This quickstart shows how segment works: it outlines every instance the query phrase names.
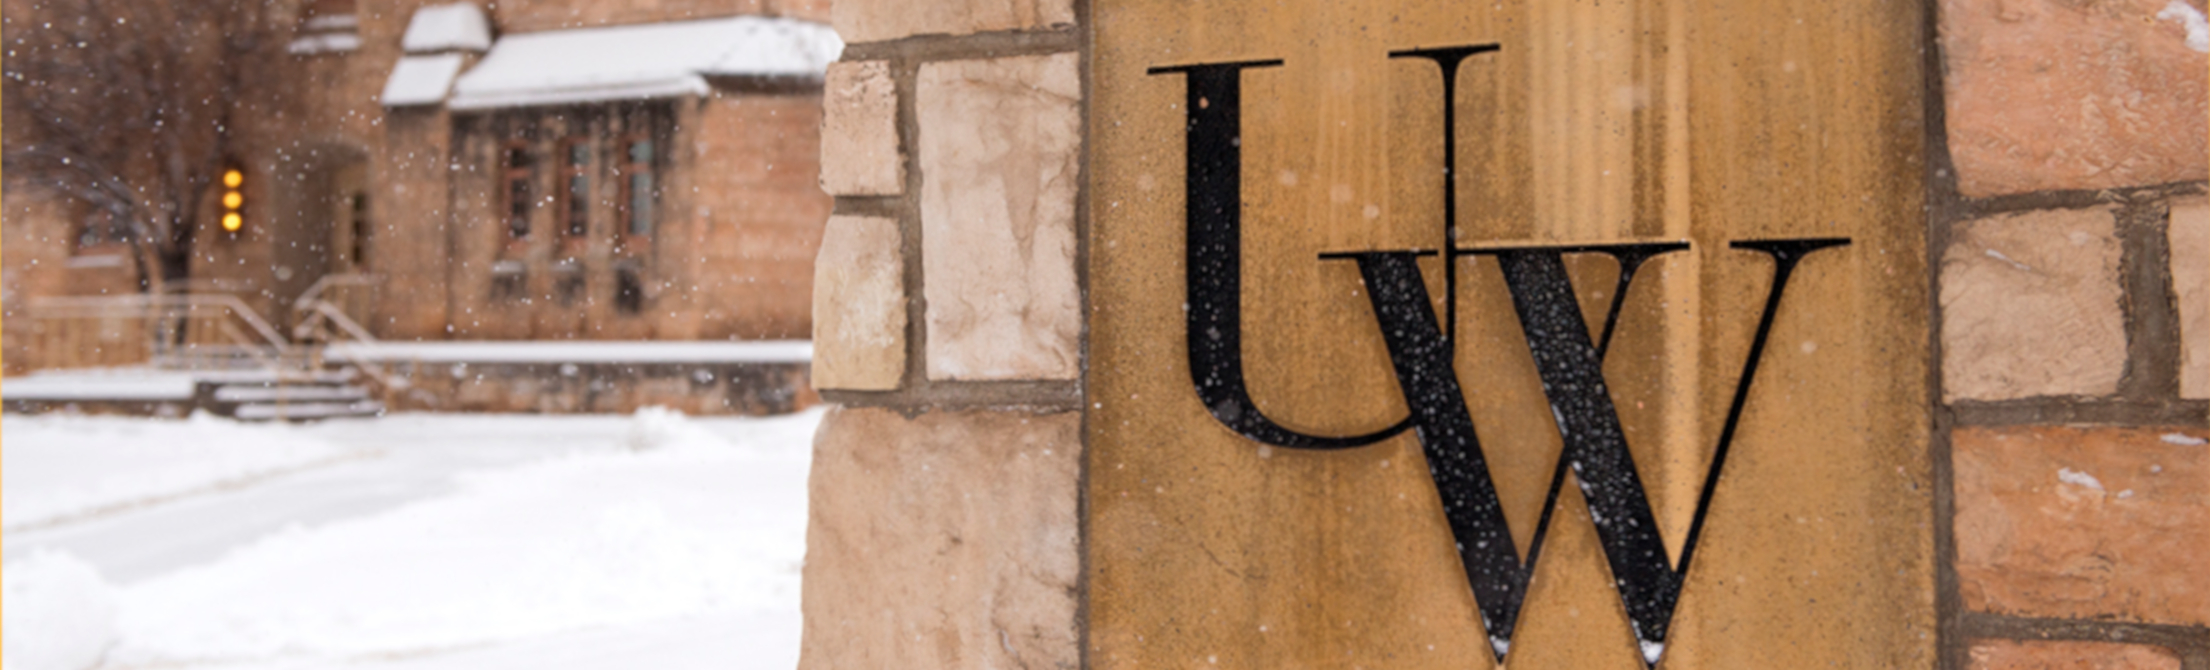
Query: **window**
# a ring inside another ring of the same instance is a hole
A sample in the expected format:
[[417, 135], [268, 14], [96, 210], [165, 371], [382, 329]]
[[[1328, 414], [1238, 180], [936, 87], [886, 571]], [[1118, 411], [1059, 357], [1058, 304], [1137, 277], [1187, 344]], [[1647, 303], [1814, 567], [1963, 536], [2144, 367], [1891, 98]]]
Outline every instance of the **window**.
[[652, 235], [658, 193], [653, 166], [654, 156], [654, 143], [648, 138], [634, 137], [625, 141], [624, 152], [625, 162], [620, 172], [622, 176], [621, 219], [623, 227], [622, 234], [629, 237], [646, 238]]
[[504, 153], [504, 171], [507, 230], [511, 239], [523, 239], [528, 237], [531, 231], [530, 213], [533, 208], [533, 194], [534, 158], [526, 141], [514, 140], [507, 144]]
[[498, 261], [492, 265], [492, 278], [491, 291], [493, 300], [508, 302], [528, 302], [527, 288], [528, 282], [527, 268], [521, 261]]
[[76, 247], [78, 251], [90, 250], [98, 247], [128, 243], [130, 232], [127, 224], [106, 209], [94, 209], [83, 219], [76, 237]]
[[555, 267], [555, 292], [560, 305], [571, 306], [583, 299], [587, 286], [585, 274], [581, 266], [573, 262], [566, 262]]
[[632, 265], [616, 266], [615, 307], [619, 313], [634, 315], [642, 312], [644, 300], [644, 285], [639, 269]]
[[563, 196], [566, 205], [562, 210], [564, 219], [563, 226], [566, 235], [573, 238], [580, 238], [589, 235], [588, 216], [591, 199], [589, 168], [594, 145], [586, 137], [568, 140], [563, 156], [562, 169], [565, 181]]
[[368, 237], [370, 233], [370, 225], [367, 218], [368, 196], [364, 193], [355, 193], [350, 198], [351, 224], [351, 234], [349, 254], [349, 260], [357, 268], [365, 268], [367, 264]]

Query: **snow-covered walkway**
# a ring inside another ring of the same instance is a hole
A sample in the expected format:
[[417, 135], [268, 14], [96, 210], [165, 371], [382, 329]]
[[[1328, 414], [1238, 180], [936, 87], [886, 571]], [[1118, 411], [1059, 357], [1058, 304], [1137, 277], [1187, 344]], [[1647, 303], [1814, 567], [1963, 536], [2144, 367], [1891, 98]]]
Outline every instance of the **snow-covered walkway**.
[[8, 670], [55, 668], [756, 668], [780, 670], [795, 667], [807, 460], [819, 412], [769, 419], [697, 419], [650, 411], [631, 417], [406, 415], [295, 426], [188, 420], [7, 416], [1, 453], [6, 515], [6, 649]]

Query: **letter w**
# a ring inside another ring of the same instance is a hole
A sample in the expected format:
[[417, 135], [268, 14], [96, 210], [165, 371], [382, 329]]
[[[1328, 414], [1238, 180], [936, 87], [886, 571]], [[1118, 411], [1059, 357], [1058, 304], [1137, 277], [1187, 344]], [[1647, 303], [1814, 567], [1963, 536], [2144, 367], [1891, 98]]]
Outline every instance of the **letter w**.
[[[1437, 322], [1412, 252], [1365, 252], [1338, 255], [1356, 259], [1419, 436], [1498, 661], [1504, 658], [1568, 467], [1578, 481], [1646, 664], [1654, 666], [1661, 656], [1674, 609], [1774, 318], [1794, 268], [1810, 251], [1848, 244], [1839, 238], [1737, 242], [1730, 246], [1765, 253], [1775, 260], [1773, 280], [1677, 565], [1670, 562], [1600, 367], [1635, 272], [1649, 258], [1688, 246], [1672, 243], [1452, 251], [1452, 256], [1491, 255], [1498, 257], [1564, 447], [1525, 563], [1519, 561], [1454, 371], [1453, 352]], [[1604, 252], [1619, 261], [1620, 273], [1600, 339], [1590, 335], [1562, 260], [1565, 253]]]

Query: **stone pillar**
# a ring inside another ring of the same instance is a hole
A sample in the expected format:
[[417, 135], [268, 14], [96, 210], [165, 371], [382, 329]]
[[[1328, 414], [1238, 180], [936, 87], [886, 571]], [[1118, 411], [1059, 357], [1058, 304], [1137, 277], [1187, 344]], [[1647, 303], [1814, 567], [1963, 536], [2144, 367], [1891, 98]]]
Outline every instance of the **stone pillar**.
[[1981, 669], [2087, 667], [2210, 669], [2210, 571], [2201, 566], [2210, 546], [2210, 330], [2210, 210], [2203, 196], [2209, 171], [2210, 25], [2201, 0], [2127, 0], [2091, 3], [1943, 0], [1938, 3], [1944, 120], [1935, 148], [1932, 235], [1937, 240], [1941, 406], [1945, 508], [1941, 542], [1954, 558], [1942, 571], [1948, 667]]
[[[827, 78], [822, 185], [837, 201], [816, 269], [814, 380], [833, 408], [815, 445], [802, 668], [1748, 668], [2210, 668], [2210, 542], [2210, 201], [2205, 58], [2210, 38], [2202, 0], [1833, 2], [1509, 0], [1487, 4], [1423, 0], [839, 0], [834, 22], [851, 45]], [[1849, 240], [1799, 257], [1784, 301], [1769, 301], [1781, 255], [1757, 244]], [[1673, 245], [1621, 284], [1620, 245]], [[1507, 573], [1521, 574], [1513, 629], [1490, 617]], [[1378, 322], [1416, 323], [1422, 296], [1441, 339], [1413, 341]], [[1242, 222], [1214, 239], [1189, 237], [1231, 199]], [[1646, 629], [1656, 598], [1622, 595], [1674, 588], [1666, 633]], [[1240, 179], [1192, 209], [1197, 173]], [[1210, 297], [1185, 290], [1202, 270], [1241, 282]], [[1440, 48], [1471, 49], [1455, 80], [1437, 78]], [[1627, 520], [1605, 514], [1629, 485], [1645, 505]], [[1583, 472], [1598, 452], [1640, 479]], [[1616, 539], [1648, 526], [1655, 537], [1629, 554]], [[1203, 356], [1239, 356], [1240, 367], [1195, 369]]]
[[805, 626], [800, 668], [1072, 668], [1079, 667], [1082, 292], [1080, 286], [1083, 101], [1082, 40], [1070, 0], [842, 0], [834, 5], [834, 24], [849, 46], [827, 75], [821, 184], [837, 201], [816, 266], [814, 384], [833, 406], [817, 436], [804, 589]]

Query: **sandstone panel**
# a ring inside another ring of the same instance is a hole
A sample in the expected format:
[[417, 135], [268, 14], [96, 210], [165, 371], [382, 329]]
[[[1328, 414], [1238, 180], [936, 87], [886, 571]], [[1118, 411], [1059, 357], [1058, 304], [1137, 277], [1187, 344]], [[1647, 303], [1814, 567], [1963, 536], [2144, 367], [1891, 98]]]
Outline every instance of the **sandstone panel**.
[[822, 158], [821, 187], [833, 195], [897, 195], [903, 191], [904, 163], [896, 126], [898, 100], [886, 61], [831, 63], [826, 76], [821, 154]]
[[898, 388], [906, 365], [906, 299], [903, 278], [904, 264], [897, 222], [888, 218], [839, 216], [831, 217], [815, 268], [813, 385], [819, 389], [887, 390]]
[[1977, 197], [2045, 190], [2109, 188], [2205, 179], [2206, 171], [2206, 117], [2210, 112], [2204, 52], [2210, 51], [2210, 28], [2204, 27], [2203, 0], [2112, 0], [2101, 2], [2068, 2], [2052, 0], [1943, 0], [1940, 10], [1949, 143], [1962, 193]]
[[1954, 434], [1957, 565], [1964, 605], [1971, 610], [2026, 617], [2103, 619], [2199, 626], [2210, 622], [2210, 574], [2201, 567], [2210, 550], [2210, 431], [2199, 429], [2143, 429], [2096, 427], [1967, 428]]
[[1043, 56], [930, 63], [920, 69], [916, 103], [920, 125], [919, 156], [922, 173], [923, 281], [927, 307], [927, 372], [931, 379], [978, 380], [1071, 379], [1078, 374], [1079, 292], [1075, 276], [1075, 196], [1080, 184], [1081, 84], [1076, 53]]
[[2125, 366], [2126, 344], [2118, 273], [2121, 254], [2112, 213], [2108, 209], [2040, 211], [1998, 216], [1960, 223], [1942, 261], [1943, 359], [1946, 395], [1949, 399], [1998, 400], [2045, 396], [2100, 396], [2114, 393]]
[[2210, 203], [2200, 199], [2189, 199], [2171, 204], [2168, 230], [2170, 273], [2176, 296], [2182, 335], [2180, 376], [2182, 397], [2195, 399], [2210, 398]]
[[1038, 414], [1016, 411], [930, 413], [910, 418], [880, 409], [837, 409], [827, 414], [815, 441], [803, 599], [805, 626], [799, 669], [903, 668], [1052, 670], [1080, 667], [1076, 619], [1079, 572], [1077, 502], [1081, 447], [1079, 413]]
[[[1604, 373], [1667, 550], [1679, 552], [1774, 272], [1769, 257], [1729, 246], [1739, 240], [1847, 236], [1850, 246], [1809, 255], [1788, 284], [1663, 649], [1638, 645], [1579, 487], [1564, 485], [1504, 665], [1515, 670], [1644, 670], [1647, 655], [1662, 652], [1661, 668], [1934, 667], [1932, 478], [1927, 454], [1927, 262], [1923, 193], [1923, 28], [1916, 17], [1873, 2], [1438, 2], [1419, 0], [1095, 0], [1090, 77], [1087, 417], [1087, 660], [1091, 668], [1490, 668], [1497, 664], [1421, 445], [1411, 435], [1335, 451], [1264, 445], [1226, 426], [1196, 393], [1190, 343], [1223, 336], [1189, 325], [1187, 210], [1189, 107], [1218, 111], [1229, 99], [1187, 96], [1191, 75], [1154, 68], [1281, 59], [1240, 73], [1240, 239], [1242, 381], [1256, 407], [1287, 428], [1322, 436], [1360, 436], [1404, 420], [1408, 409], [1357, 263], [1323, 253], [1687, 240], [1692, 248], [1649, 262], [1629, 291]], [[1529, 546], [1560, 454], [1560, 432], [1496, 258], [1459, 259], [1455, 369], [1516, 550]], [[1565, 259], [1592, 328], [1600, 327], [1617, 270], [1608, 258], [1590, 254]], [[1458, 70], [1456, 118], [1445, 119], [1438, 66], [1390, 52], [1489, 43]], [[1442, 310], [1444, 263], [1422, 257], [1425, 288]], [[1445, 123], [1457, 129], [1458, 168], [1445, 179]], [[1458, 201], [1458, 237], [1446, 233], [1445, 197]], [[1229, 252], [1207, 247], [1198, 263]]]

